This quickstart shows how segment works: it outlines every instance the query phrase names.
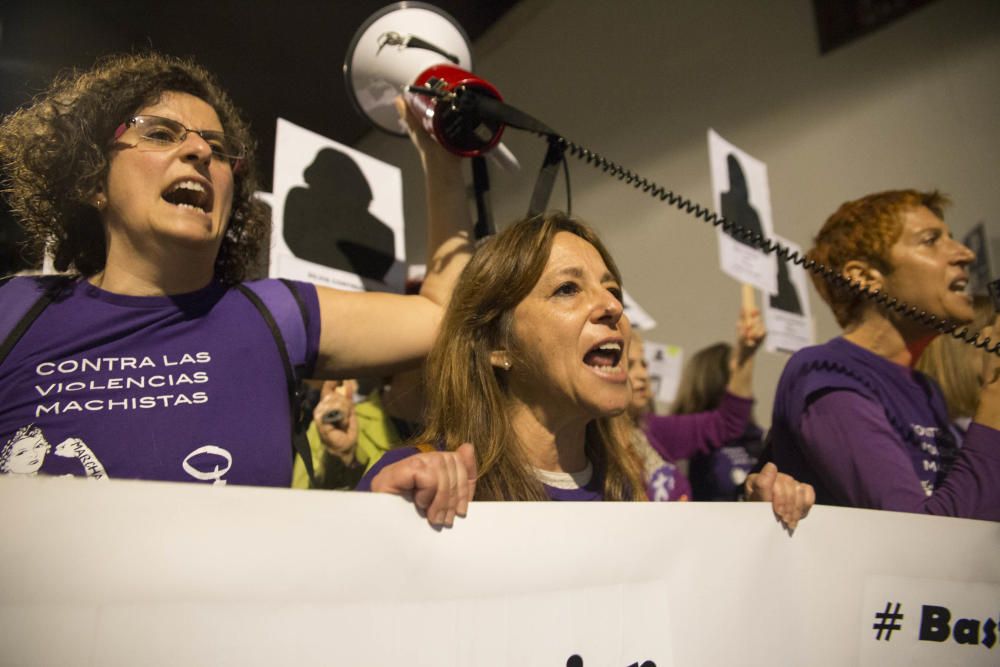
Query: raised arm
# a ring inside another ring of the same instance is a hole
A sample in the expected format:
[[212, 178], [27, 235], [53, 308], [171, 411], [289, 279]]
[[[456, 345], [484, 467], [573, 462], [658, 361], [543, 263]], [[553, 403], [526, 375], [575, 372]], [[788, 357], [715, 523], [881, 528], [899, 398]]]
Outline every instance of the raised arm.
[[716, 409], [702, 412], [660, 416], [652, 415], [647, 417], [644, 426], [653, 447], [668, 460], [673, 461], [689, 458], [700, 453], [705, 454], [742, 435], [750, 421], [753, 402], [753, 359], [767, 333], [754, 302], [753, 288], [744, 285], [742, 304], [737, 324], [737, 341], [732, 350], [729, 363], [730, 375], [725, 392]]
[[644, 429], [649, 437], [650, 443], [662, 456], [671, 461], [686, 459], [700, 453], [705, 454], [742, 435], [750, 421], [753, 400], [726, 392], [717, 409], [698, 413], [667, 415], [651, 415], [646, 418]]
[[737, 325], [737, 345], [733, 348], [730, 363], [730, 378], [726, 388], [729, 393], [742, 398], [753, 398], [753, 372], [755, 355], [766, 335], [766, 330], [756, 305], [752, 287], [744, 285], [742, 303]]
[[471, 220], [466, 200], [461, 158], [446, 151], [424, 132], [415, 117], [399, 99], [396, 106], [407, 124], [411, 138], [420, 155], [424, 171], [428, 216], [427, 272], [420, 295], [405, 296], [383, 293], [355, 293], [318, 287], [321, 329], [317, 374], [326, 377], [347, 377], [385, 375], [414, 364], [427, 354], [434, 340], [439, 322], [458, 277], [471, 255]]

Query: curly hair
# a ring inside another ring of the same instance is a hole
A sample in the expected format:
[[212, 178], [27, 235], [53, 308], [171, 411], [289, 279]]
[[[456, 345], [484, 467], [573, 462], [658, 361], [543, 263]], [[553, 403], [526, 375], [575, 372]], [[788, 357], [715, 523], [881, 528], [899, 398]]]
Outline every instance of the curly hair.
[[0, 473], [10, 473], [10, 460], [13, 454], [14, 446], [22, 440], [38, 437], [45, 443], [45, 452], [47, 453], [51, 450], [51, 446], [45, 439], [41, 429], [34, 424], [30, 424], [22, 427], [8, 440], [0, 451]]
[[[853, 260], [867, 261], [876, 269], [886, 274], [892, 270], [889, 260], [889, 250], [900, 238], [903, 227], [902, 215], [908, 210], [924, 206], [943, 219], [943, 208], [950, 203], [947, 197], [937, 191], [925, 192], [907, 189], [875, 193], [843, 204], [827, 220], [814, 240], [814, 246], [807, 254], [808, 259], [821, 263], [839, 274], [847, 262]], [[836, 285], [817, 274], [811, 274], [816, 289], [831, 308], [840, 326], [845, 328], [860, 316], [865, 299], [848, 288]]]
[[215, 264], [215, 277], [229, 284], [245, 279], [256, 262], [270, 225], [268, 207], [254, 198], [257, 182], [253, 141], [248, 128], [231, 100], [207, 71], [191, 60], [151, 53], [105, 56], [88, 71], [71, 70], [57, 76], [48, 89], [28, 105], [12, 113], [0, 122], [0, 168], [3, 172], [2, 190], [25, 229], [29, 254], [39, 254], [46, 248], [53, 254], [55, 269], [90, 276], [103, 270], [107, 252], [105, 236], [98, 212], [91, 202], [109, 173], [109, 140], [118, 124], [144, 107], [157, 102], [165, 92], [187, 93], [203, 100], [216, 110], [225, 132], [244, 142], [249, 152], [234, 175], [234, 189], [232, 213]]

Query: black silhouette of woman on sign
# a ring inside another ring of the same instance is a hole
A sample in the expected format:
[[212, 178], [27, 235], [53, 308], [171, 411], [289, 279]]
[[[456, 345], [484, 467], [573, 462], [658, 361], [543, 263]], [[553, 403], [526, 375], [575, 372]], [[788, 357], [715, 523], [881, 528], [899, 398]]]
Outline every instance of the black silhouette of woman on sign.
[[803, 313], [797, 289], [791, 280], [787, 264], [779, 259], [777, 263], [778, 270], [777, 275], [777, 281], [778, 293], [769, 297], [771, 307], [799, 315]]
[[[729, 178], [729, 190], [721, 195], [721, 207], [723, 217], [761, 236], [764, 234], [758, 213], [749, 201], [749, 193], [744, 173], [738, 160], [734, 154], [728, 154], [727, 159]], [[778, 294], [770, 297], [770, 305], [775, 308], [802, 315], [802, 310], [797, 291], [790, 279], [787, 266], [781, 261], [776, 261], [778, 269], [777, 276]], [[733, 238], [747, 246], [754, 247], [748, 239], [726, 232]]]
[[[759, 235], [763, 236], [763, 230], [758, 213], [749, 201], [749, 194], [745, 176], [741, 166], [734, 154], [728, 154], [727, 159], [729, 178], [729, 190], [721, 194], [721, 211], [724, 218]], [[750, 240], [735, 235], [730, 231], [725, 232], [744, 245], [754, 247]]]
[[383, 281], [395, 260], [395, 241], [392, 229], [368, 211], [372, 198], [371, 187], [355, 161], [341, 151], [323, 147], [303, 173], [307, 187], [294, 187], [286, 198], [283, 221], [283, 233], [286, 244], [295, 256], [301, 259], [354, 273], [365, 278]]

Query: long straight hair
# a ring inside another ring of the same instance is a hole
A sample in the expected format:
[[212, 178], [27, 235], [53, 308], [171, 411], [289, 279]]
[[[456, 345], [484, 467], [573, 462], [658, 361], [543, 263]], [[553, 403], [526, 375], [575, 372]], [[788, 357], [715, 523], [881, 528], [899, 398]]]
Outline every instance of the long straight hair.
[[[973, 417], [977, 411], [980, 399], [981, 371], [977, 371], [978, 361], [986, 353], [969, 346], [947, 335], [939, 335], [926, 347], [915, 365], [916, 369], [933, 378], [939, 385], [943, 393], [951, 420]], [[990, 298], [984, 295], [975, 295], [974, 300], [974, 319], [968, 326], [970, 331], [978, 332], [993, 320], [995, 312]]]
[[[592, 229], [562, 213], [553, 213], [520, 221], [479, 246], [458, 281], [427, 364], [428, 410], [425, 430], [419, 441], [443, 443], [450, 451], [469, 441], [475, 446], [478, 469], [476, 500], [548, 500], [543, 486], [530, 469], [526, 453], [513, 430], [509, 417], [510, 391], [503, 373], [491, 363], [491, 352], [502, 349], [517, 351], [513, 334], [513, 310], [532, 290], [544, 271], [556, 233], [569, 232], [592, 244], [617, 280], [621, 275], [609, 253]], [[603, 485], [604, 500], [641, 500], [645, 498], [640, 466], [628, 445], [628, 420], [624, 415], [596, 418], [586, 428], [585, 451]]]
[[693, 355], [682, 372], [676, 397], [671, 410], [671, 414], [690, 414], [714, 410], [719, 406], [730, 377], [729, 360], [733, 349], [728, 343], [720, 342], [702, 349]]

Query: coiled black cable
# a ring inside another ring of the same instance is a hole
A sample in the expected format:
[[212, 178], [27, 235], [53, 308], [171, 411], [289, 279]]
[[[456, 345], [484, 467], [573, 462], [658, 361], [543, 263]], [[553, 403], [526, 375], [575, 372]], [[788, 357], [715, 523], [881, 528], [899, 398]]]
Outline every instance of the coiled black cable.
[[839, 287], [845, 288], [887, 309], [903, 315], [937, 331], [992, 354], [1000, 355], [1000, 341], [990, 346], [991, 338], [987, 336], [981, 340], [978, 334], [949, 320], [937, 317], [897, 299], [877, 289], [871, 289], [856, 281], [852, 281], [822, 263], [812, 260], [781, 244], [724, 217], [631, 171], [593, 151], [556, 134], [554, 137], [567, 153], [648, 195], [716, 227], [720, 227], [727, 233], [768, 254], [774, 253], [783, 261], [798, 265]]
[[[838, 287], [844, 288], [885, 308], [989, 353], [1000, 356], [1000, 341], [991, 346], [991, 337], [979, 339], [979, 334], [948, 320], [939, 318], [895, 298], [877, 289], [870, 289], [859, 282], [850, 280], [834, 270], [758, 233], [730, 220], [629, 170], [593, 151], [563, 137], [551, 128], [528, 114], [497, 99], [480, 94], [473, 90], [460, 90], [455, 92], [457, 103], [463, 105], [464, 112], [477, 114], [481, 118], [489, 118], [532, 133], [547, 139], [551, 147], [554, 142], [562, 149], [568, 200], [570, 196], [568, 165], [564, 157], [567, 153], [648, 195], [716, 227], [721, 227], [727, 233], [768, 254], [775, 253], [780, 260], [801, 266]], [[410, 86], [411, 91], [445, 98], [445, 93], [432, 89], [418, 89]]]

